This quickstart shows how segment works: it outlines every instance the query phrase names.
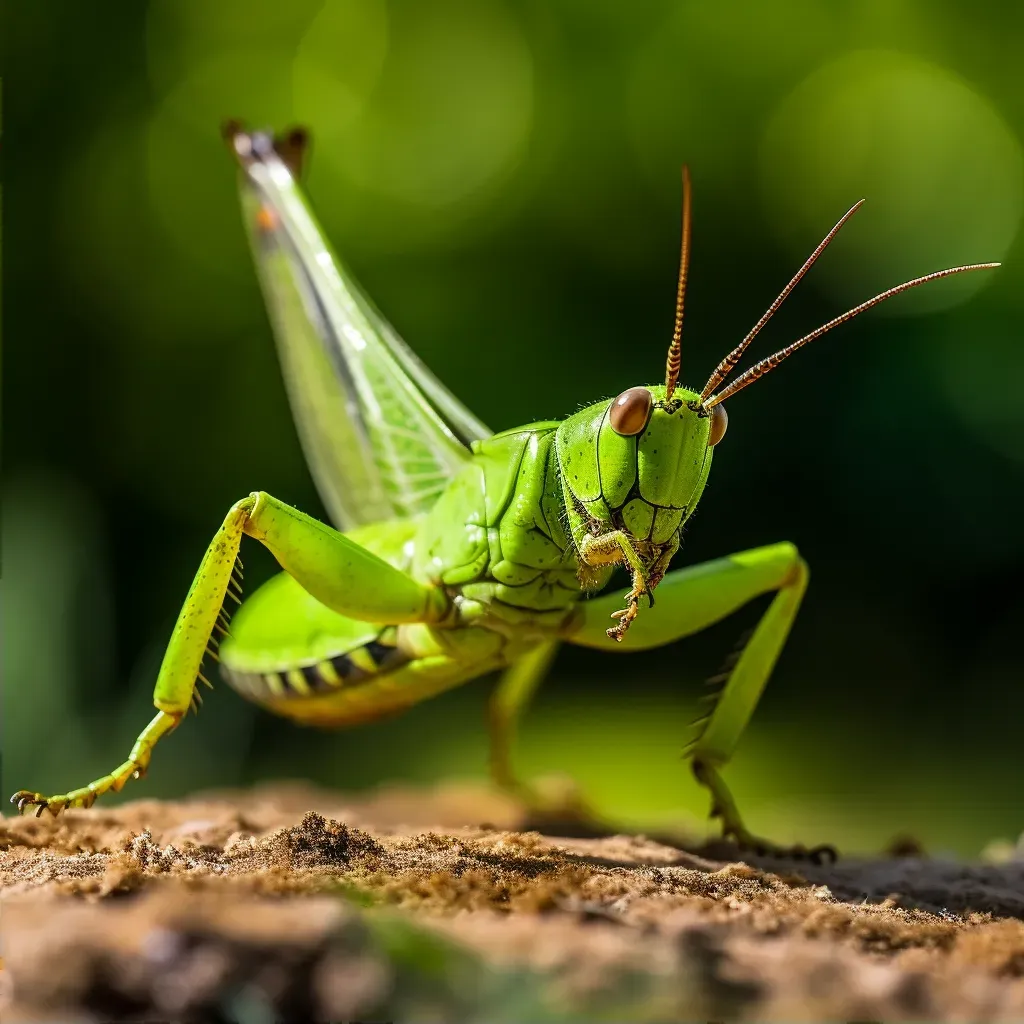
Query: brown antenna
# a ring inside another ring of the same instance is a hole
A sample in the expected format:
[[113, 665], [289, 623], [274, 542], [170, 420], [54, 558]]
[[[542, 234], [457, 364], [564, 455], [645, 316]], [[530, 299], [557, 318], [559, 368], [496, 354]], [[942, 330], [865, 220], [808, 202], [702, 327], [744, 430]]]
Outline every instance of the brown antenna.
[[683, 195], [681, 256], [677, 290], [676, 313], [673, 337], [669, 349], [666, 364], [665, 401], [670, 400], [678, 383], [681, 359], [681, 338], [685, 295], [689, 264], [691, 221], [691, 184], [688, 166], [684, 165], [682, 169]]
[[710, 409], [732, 396], [777, 366], [797, 350], [839, 325], [891, 297], [905, 291], [931, 281], [965, 272], [999, 267], [1000, 263], [984, 263], [951, 268], [931, 273], [886, 290], [834, 319], [807, 335], [757, 363], [742, 374], [721, 392], [702, 402], [705, 409]]
[[739, 361], [746, 349], [788, 296], [843, 226], [865, 201], [862, 199], [855, 204], [837, 223], [821, 242], [749, 333], [717, 366], [703, 389], [699, 401], [701, 405], [711, 396], [715, 389], [729, 374]]

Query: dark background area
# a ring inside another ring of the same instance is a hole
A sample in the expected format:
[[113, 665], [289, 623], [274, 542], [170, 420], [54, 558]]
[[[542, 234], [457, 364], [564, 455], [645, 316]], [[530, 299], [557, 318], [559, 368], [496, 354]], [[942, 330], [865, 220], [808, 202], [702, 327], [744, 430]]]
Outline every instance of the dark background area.
[[[1024, 304], [1021, 242], [1024, 12], [1015, 4], [777, 2], [593, 4], [309, 2], [167, 1], [7, 8], [4, 30], [5, 580], [3, 786], [61, 792], [120, 765], [145, 721], [162, 649], [203, 549], [231, 502], [256, 488], [323, 515], [297, 442], [237, 208], [235, 170], [217, 129], [227, 115], [270, 127], [307, 123], [315, 134], [307, 191], [329, 237], [376, 303], [439, 376], [494, 429], [561, 415], [632, 385], [659, 381], [673, 320], [681, 162], [694, 176], [694, 248], [683, 350], [683, 380], [692, 386], [739, 340], [839, 215], [861, 196], [869, 200], [755, 344], [757, 359], [886, 286], [950, 264], [1003, 259], [1001, 271], [938, 283], [837, 329], [729, 403], [730, 427], [678, 564], [787, 538], [798, 544], [813, 569], [805, 606], [728, 777], [753, 827], [774, 837], [873, 848], [906, 831], [934, 847], [968, 853], [1022, 830], [1024, 572]], [[632, 659], [565, 649], [526, 724], [521, 759], [526, 771], [574, 773], [593, 800], [634, 824], [701, 822], [707, 807], [679, 756], [700, 684], [755, 616], [752, 608], [705, 635]], [[255, 711], [223, 686], [157, 751], [149, 777], [124, 796], [169, 795], [281, 776], [309, 777], [340, 788], [484, 773], [486, 682], [473, 683], [390, 721], [339, 734], [305, 731]], [[274, 570], [268, 557], [249, 547], [246, 583]]]

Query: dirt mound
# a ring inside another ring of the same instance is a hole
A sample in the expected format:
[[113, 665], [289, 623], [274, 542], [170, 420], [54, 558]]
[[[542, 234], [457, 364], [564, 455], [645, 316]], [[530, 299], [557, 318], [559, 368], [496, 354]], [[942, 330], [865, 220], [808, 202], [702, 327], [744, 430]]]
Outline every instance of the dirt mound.
[[487, 792], [449, 787], [433, 791], [393, 790], [355, 799], [292, 785], [176, 802], [144, 801], [50, 818], [5, 818], [0, 826], [5, 967], [0, 984], [5, 1019], [183, 1020], [188, 1021], [353, 1020], [584, 1021], [595, 1017], [659, 1021], [682, 1018], [799, 1019], [1024, 1019], [1024, 862], [975, 866], [913, 857], [817, 865], [744, 858], [727, 847], [691, 852], [635, 835], [570, 840], [518, 829], [520, 808]]

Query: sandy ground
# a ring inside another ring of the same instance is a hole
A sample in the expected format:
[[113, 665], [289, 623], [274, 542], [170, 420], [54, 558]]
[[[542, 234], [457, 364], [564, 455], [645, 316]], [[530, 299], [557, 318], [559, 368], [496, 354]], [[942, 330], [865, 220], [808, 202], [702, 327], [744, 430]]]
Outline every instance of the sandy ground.
[[572, 839], [526, 830], [520, 807], [483, 790], [448, 786], [433, 790], [394, 789], [357, 797], [282, 785], [179, 802], [144, 801], [51, 817], [4, 818], [0, 827], [4, 969], [0, 974], [2, 1020], [349, 1021], [821, 1020], [825, 1019], [1024, 1020], [1024, 861], [972, 865], [908, 856], [815, 865], [743, 856], [727, 847], [691, 852], [637, 835]]

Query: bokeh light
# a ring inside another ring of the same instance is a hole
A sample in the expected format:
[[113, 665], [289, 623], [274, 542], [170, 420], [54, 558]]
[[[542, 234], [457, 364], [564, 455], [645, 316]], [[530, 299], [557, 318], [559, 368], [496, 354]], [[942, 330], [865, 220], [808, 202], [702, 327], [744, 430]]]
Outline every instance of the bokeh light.
[[[513, 172], [528, 139], [532, 112], [532, 76], [529, 49], [517, 26], [499, 4], [448, 0], [412, 10], [391, 26], [389, 49], [376, 85], [358, 116], [333, 123], [317, 145], [318, 176], [333, 183], [320, 202], [323, 215], [340, 224], [343, 232], [371, 237], [378, 246], [404, 249], [436, 237], [458, 237], [481, 228], [505, 178]], [[300, 108], [325, 113], [322, 97], [334, 94], [333, 82], [325, 81], [326, 65], [310, 41], [319, 26], [319, 18], [300, 50], [294, 71]], [[319, 89], [321, 100], [300, 103]]]

